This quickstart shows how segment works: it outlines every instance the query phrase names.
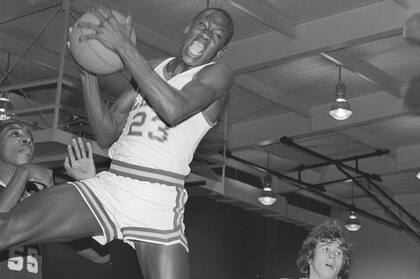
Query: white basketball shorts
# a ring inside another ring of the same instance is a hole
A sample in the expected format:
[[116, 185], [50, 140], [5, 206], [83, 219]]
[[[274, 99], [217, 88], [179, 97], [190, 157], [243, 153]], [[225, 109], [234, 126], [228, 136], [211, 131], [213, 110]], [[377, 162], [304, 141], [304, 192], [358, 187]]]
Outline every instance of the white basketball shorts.
[[141, 241], [165, 245], [182, 244], [188, 252], [188, 244], [184, 234], [185, 228], [183, 221], [184, 209], [188, 196], [183, 186], [184, 176], [160, 170], [137, 166], [114, 160], [109, 170], [99, 173], [96, 177], [76, 182], [68, 182], [76, 187], [94, 215], [101, 227], [104, 234], [92, 237], [103, 245], [114, 239], [122, 239], [134, 247], [133, 241]]

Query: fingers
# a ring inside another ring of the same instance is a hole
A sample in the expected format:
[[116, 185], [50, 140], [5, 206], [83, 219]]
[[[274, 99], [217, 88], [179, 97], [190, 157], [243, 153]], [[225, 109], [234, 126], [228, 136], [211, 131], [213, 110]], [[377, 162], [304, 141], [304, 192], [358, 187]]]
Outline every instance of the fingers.
[[[93, 156], [92, 146], [91, 146], [90, 142], [86, 142], [86, 148], [84, 143], [82, 138], [78, 137], [77, 139], [75, 138], [72, 139], [72, 144], [67, 145], [69, 159], [71, 165], [74, 161], [79, 160], [85, 158], [89, 158]], [[88, 152], [85, 151], [87, 147]]]
[[67, 146], [68, 154], [68, 156], [70, 160], [70, 162], [72, 165], [75, 160], [75, 156], [74, 155], [72, 146], [69, 143]]
[[75, 156], [77, 160], [81, 159], [82, 158], [86, 158], [86, 152], [83, 141], [81, 137], [76, 138], [78, 139], [73, 138], [72, 141], [74, 152], [76, 156]]
[[88, 152], [88, 158], [93, 160], [93, 150], [90, 142], [88, 141], [86, 144], [86, 145]]
[[91, 22], [87, 22], [81, 21], [77, 23], [77, 27], [80, 28], [87, 29], [90, 31], [86, 31], [82, 33], [79, 37], [79, 42], [85, 41], [88, 40], [99, 39], [99, 36], [97, 35], [101, 34], [103, 26], [103, 22], [105, 21], [101, 21], [97, 24]]
[[82, 21], [77, 24], [77, 25], [79, 28], [83, 28], [92, 30], [92, 32], [86, 32], [82, 33], [79, 37], [79, 42], [85, 41], [88, 40], [99, 39], [98, 33], [100, 35], [102, 26], [100, 25], [89, 22], [82, 22]]
[[79, 40], [80, 42], [84, 41], [93, 40], [100, 40], [100, 38], [97, 33], [93, 33], [89, 34], [86, 34], [80, 35]]
[[80, 150], [81, 158], [86, 158], [86, 152], [84, 143], [82, 138], [80, 136], [77, 140], [78, 146]]
[[69, 157], [67, 156], [66, 155], [63, 165], [66, 171], [67, 171], [71, 168], [69, 160]]
[[80, 147], [78, 145], [78, 139], [77, 141], [74, 137], [72, 140], [73, 147], [76, 157], [77, 160], [81, 158], [82, 157]]
[[77, 24], [78, 29], [79, 28], [92, 29], [97, 32], [99, 32], [101, 28], [101, 24], [96, 24], [91, 22], [87, 22], [81, 21]]
[[89, 11], [91, 13], [98, 19], [100, 23], [106, 21], [108, 16], [108, 13], [105, 11], [110, 9], [100, 8], [96, 8], [98, 9], [93, 9]]

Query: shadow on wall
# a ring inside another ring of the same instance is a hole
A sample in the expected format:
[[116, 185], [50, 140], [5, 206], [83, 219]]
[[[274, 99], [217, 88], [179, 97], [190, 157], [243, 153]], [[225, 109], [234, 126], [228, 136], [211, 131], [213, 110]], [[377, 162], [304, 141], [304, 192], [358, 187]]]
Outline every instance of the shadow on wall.
[[303, 240], [307, 235], [308, 231], [303, 228], [271, 218], [265, 217], [261, 214], [227, 204], [221, 203], [202, 197], [191, 197], [188, 202], [185, 215], [186, 233], [190, 248], [190, 265], [191, 279], [259, 279], [284, 278], [299, 278], [296, 263], [297, 254]]

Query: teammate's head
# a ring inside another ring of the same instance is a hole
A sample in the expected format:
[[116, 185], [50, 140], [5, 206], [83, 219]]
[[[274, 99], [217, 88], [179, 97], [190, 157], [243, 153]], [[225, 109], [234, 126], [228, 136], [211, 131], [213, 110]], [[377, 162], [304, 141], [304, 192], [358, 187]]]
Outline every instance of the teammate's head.
[[217, 8], [208, 8], [198, 13], [194, 18], [191, 25], [185, 29], [186, 35], [181, 50], [180, 54], [184, 63], [189, 66], [198, 66], [209, 62], [223, 54], [226, 46], [232, 37], [233, 35], [233, 22], [231, 16], [224, 10]]
[[350, 244], [347, 236], [343, 228], [335, 221], [330, 220], [319, 225], [312, 230], [304, 241], [298, 255], [297, 264], [299, 271], [310, 278], [342, 278], [346, 276], [349, 271], [350, 265]]
[[0, 125], [0, 162], [8, 164], [15, 166], [31, 162], [33, 158], [34, 149], [33, 138], [31, 133], [29, 129], [26, 125], [13, 121], [9, 121], [5, 123]]

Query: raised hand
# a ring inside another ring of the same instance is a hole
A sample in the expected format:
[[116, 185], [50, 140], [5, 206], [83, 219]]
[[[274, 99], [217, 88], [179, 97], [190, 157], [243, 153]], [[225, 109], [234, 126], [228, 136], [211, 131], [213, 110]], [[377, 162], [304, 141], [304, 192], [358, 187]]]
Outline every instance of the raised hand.
[[63, 164], [66, 171], [68, 175], [77, 180], [87, 179], [93, 177], [96, 173], [96, 169], [94, 164], [92, 147], [89, 141], [86, 144], [86, 149], [82, 139], [80, 137], [76, 140], [74, 137], [72, 140], [72, 144], [67, 145], [68, 153]]
[[126, 43], [132, 43], [130, 38], [133, 31], [132, 22], [132, 16], [127, 16], [125, 22], [121, 23], [115, 16], [109, 8], [103, 7], [89, 11], [99, 19], [99, 24], [96, 24], [88, 22], [79, 22], [78, 27], [92, 29], [96, 32], [89, 34], [83, 35], [79, 38], [82, 40], [86, 40], [95, 39], [102, 43], [106, 47], [114, 51], [115, 51]]

